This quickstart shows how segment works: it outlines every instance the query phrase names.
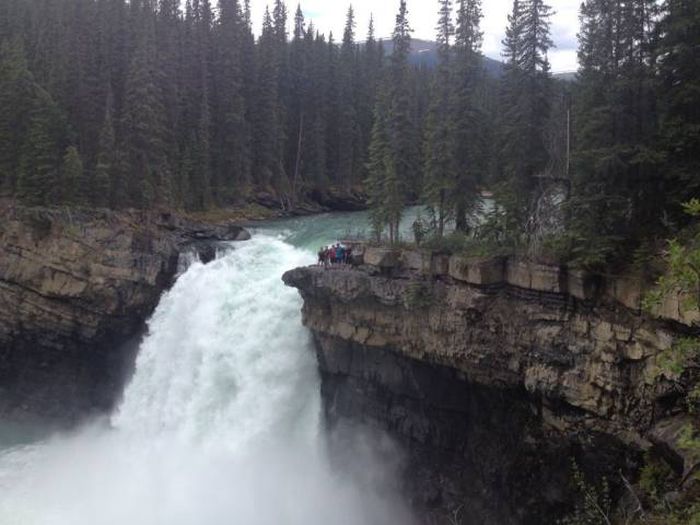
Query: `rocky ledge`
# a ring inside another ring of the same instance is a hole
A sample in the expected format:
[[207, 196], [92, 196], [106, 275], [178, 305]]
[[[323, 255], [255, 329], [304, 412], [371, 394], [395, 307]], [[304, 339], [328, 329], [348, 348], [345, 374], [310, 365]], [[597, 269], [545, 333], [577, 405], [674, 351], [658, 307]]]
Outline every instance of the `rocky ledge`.
[[136, 344], [143, 331], [145, 321], [155, 308], [163, 291], [170, 286], [178, 270], [179, 254], [192, 249], [205, 261], [214, 257], [215, 242], [250, 238], [246, 231], [234, 225], [211, 226], [187, 221], [169, 213], [88, 211], [18, 207], [4, 204], [0, 209], [0, 416], [4, 419], [32, 419], [53, 420], [63, 424], [74, 422], [91, 413], [109, 410], [116, 400], [132, 364]]
[[683, 477], [697, 467], [697, 460], [679, 446], [683, 378], [665, 376], [658, 361], [677, 336], [697, 330], [698, 312], [682, 312], [678, 298], [669, 299], [653, 317], [641, 312], [642, 284], [630, 279], [607, 279], [563, 268], [501, 258], [483, 259], [371, 248], [361, 253], [358, 267], [326, 270], [318, 267], [299, 268], [284, 275], [284, 282], [299, 289], [304, 300], [303, 321], [313, 331], [321, 371], [325, 415], [330, 426], [348, 419], [386, 430], [407, 448], [406, 491], [427, 523], [511, 524], [554, 523], [569, 509], [575, 493], [569, 484], [572, 459], [594, 479], [608, 478], [613, 486], [634, 478], [644, 451], [655, 447]]

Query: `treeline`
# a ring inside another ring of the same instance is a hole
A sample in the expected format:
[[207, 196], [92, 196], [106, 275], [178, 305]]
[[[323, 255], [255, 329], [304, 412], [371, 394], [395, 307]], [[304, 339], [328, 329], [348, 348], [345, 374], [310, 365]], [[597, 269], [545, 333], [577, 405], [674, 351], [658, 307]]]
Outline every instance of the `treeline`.
[[352, 7], [341, 39], [319, 33], [297, 7], [289, 35], [287, 6], [278, 0], [265, 13], [260, 36], [253, 36], [249, 4], [235, 0], [188, 0], [182, 9], [180, 0], [0, 0], [0, 192], [28, 203], [132, 207], [167, 207], [201, 210], [262, 198], [286, 208], [331, 191], [366, 192], [375, 229], [397, 239], [400, 213], [407, 202], [427, 204], [433, 233], [442, 236], [448, 223], [468, 233], [483, 189], [493, 190], [496, 204], [483, 231], [495, 238], [526, 244], [542, 233], [540, 212], [542, 195], [554, 180], [565, 186], [563, 214], [549, 242], [558, 251], [587, 265], [599, 264], [684, 226], [682, 204], [700, 191], [700, 2], [693, 0], [584, 0], [580, 10], [579, 78], [572, 84], [554, 80], [549, 66], [551, 8], [542, 0], [514, 0], [503, 45], [505, 68], [501, 78], [485, 74], [482, 52], [481, 0], [436, 0], [438, 63], [433, 70], [412, 66], [410, 14], [405, 0], [399, 0], [389, 57], [369, 21], [369, 39], [358, 43]]
[[[422, 129], [403, 117], [409, 114], [402, 78], [408, 69], [404, 50], [408, 45], [404, 1], [393, 37], [400, 52], [391, 57], [389, 80], [377, 101], [370, 153], [370, 174], [368, 182], [376, 231], [387, 230], [391, 239], [396, 239], [403, 195], [414, 191], [413, 178], [419, 173], [420, 200], [429, 207], [431, 232], [442, 238], [446, 224], [453, 221], [458, 231], [471, 234], [469, 217], [479, 211], [479, 188], [491, 188], [495, 194], [495, 205], [477, 235], [529, 249], [535, 248], [587, 266], [601, 266], [620, 259], [630, 260], [633, 249], [643, 258], [658, 249], [658, 242], [688, 224], [682, 205], [700, 192], [700, 1], [688, 0], [585, 0], [581, 5], [577, 80], [569, 85], [553, 79], [547, 55], [551, 47], [551, 8], [541, 0], [514, 0], [503, 45], [505, 72], [499, 83], [485, 77], [480, 64], [480, 0], [457, 0], [455, 17], [451, 0], [437, 1], [439, 59], [431, 90], [431, 102]], [[544, 198], [560, 201], [554, 226], [544, 227], [541, 209]], [[561, 195], [545, 195], [558, 185]]]
[[700, 2], [696, 0], [667, 0], [661, 4], [653, 0], [616, 1], [604, 0], [585, 0], [580, 13], [579, 57], [580, 67], [574, 102], [575, 135], [571, 198], [569, 202], [568, 247], [576, 257], [593, 264], [600, 264], [612, 256], [623, 255], [635, 247], [653, 253], [655, 240], [676, 234], [690, 220], [682, 205], [700, 194], [700, 46]]
[[[3, 193], [31, 204], [79, 204], [116, 207], [174, 207], [198, 210], [240, 202], [262, 193], [283, 207], [292, 207], [298, 198], [333, 188], [348, 190], [360, 188], [366, 176], [366, 161], [376, 91], [382, 75], [385, 54], [370, 21], [369, 38], [360, 45], [355, 36], [356, 22], [351, 8], [341, 41], [317, 32], [298, 8], [290, 36], [286, 5], [279, 0], [265, 13], [260, 37], [253, 37], [249, 4], [233, 0], [188, 0], [184, 6], [177, 0], [0, 0], [0, 181]], [[412, 100], [421, 75], [413, 70], [405, 80]]]

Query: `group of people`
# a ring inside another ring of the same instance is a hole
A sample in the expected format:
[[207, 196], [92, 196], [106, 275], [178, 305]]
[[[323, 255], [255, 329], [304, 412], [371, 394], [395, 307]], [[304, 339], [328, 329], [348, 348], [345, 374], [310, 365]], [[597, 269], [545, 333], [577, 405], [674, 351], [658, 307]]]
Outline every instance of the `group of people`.
[[329, 266], [341, 264], [348, 264], [352, 262], [352, 248], [343, 245], [339, 243], [337, 244], [320, 248], [318, 254], [318, 262], [319, 266], [329, 267]]

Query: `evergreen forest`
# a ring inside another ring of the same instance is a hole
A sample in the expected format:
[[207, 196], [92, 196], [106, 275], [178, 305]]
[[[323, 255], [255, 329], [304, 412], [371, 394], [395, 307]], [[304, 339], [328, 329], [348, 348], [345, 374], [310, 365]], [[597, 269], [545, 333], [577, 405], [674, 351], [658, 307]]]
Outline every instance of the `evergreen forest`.
[[[573, 83], [559, 80], [552, 74], [547, 54], [552, 47], [551, 7], [542, 0], [514, 0], [503, 42], [503, 73], [496, 75], [484, 68], [481, 0], [435, 0], [437, 65], [416, 65], [411, 60], [410, 4], [399, 0], [390, 44], [377, 37], [371, 20], [358, 21], [349, 6], [343, 35], [324, 34], [305, 18], [300, 5], [293, 11], [281, 0], [275, 0], [265, 12], [260, 35], [254, 35], [248, 0], [92, 0], [0, 0], [0, 195], [29, 204], [204, 211], [259, 200], [287, 210], [332, 191], [365, 195], [375, 230], [398, 240], [398, 223], [406, 203], [426, 204], [432, 233], [443, 238], [449, 225], [474, 236], [472, 217], [483, 213], [482, 196], [488, 189], [495, 201], [479, 234], [503, 242], [542, 245], [586, 266], [601, 266], [683, 230], [690, 220], [682, 205], [700, 194], [700, 1], [694, 0], [584, 0], [580, 7], [579, 70]], [[542, 199], [552, 187], [560, 187], [563, 197], [556, 228], [542, 228]], [[368, 38], [358, 41], [357, 24], [368, 27]]]

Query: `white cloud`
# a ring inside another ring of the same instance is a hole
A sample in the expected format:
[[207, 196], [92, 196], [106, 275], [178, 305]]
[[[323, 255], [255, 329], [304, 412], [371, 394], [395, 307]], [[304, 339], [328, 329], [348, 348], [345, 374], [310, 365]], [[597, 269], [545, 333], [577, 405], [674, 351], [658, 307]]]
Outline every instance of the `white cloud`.
[[[308, 19], [312, 19], [318, 30], [327, 33], [332, 31], [338, 41], [341, 37], [348, 7], [352, 2], [356, 14], [358, 39], [364, 39], [370, 15], [374, 16], [378, 36], [387, 37], [391, 34], [399, 4], [399, 0], [301, 0], [302, 9]], [[552, 17], [552, 33], [557, 49], [552, 51], [551, 60], [554, 71], [570, 71], [576, 69], [576, 60], [575, 45], [578, 26], [578, 0], [549, 0], [556, 14]], [[483, 0], [484, 19], [482, 23], [484, 34], [484, 53], [493, 58], [500, 58], [502, 40], [507, 22], [507, 16], [512, 6], [512, 0]], [[409, 18], [416, 38], [433, 39], [437, 22], [437, 0], [408, 0]], [[272, 4], [272, 0], [252, 0], [252, 13], [257, 26], [262, 18], [266, 4]], [[289, 0], [290, 24], [297, 4], [293, 0]]]

